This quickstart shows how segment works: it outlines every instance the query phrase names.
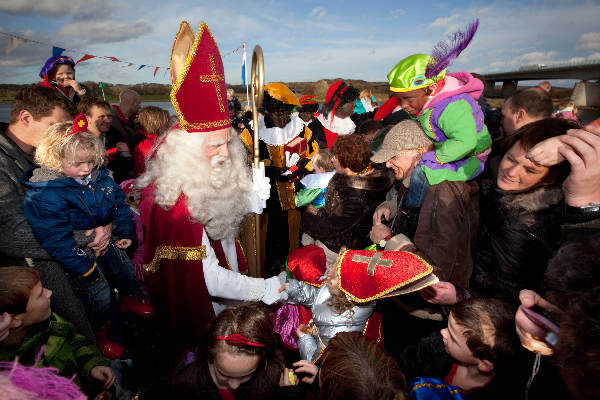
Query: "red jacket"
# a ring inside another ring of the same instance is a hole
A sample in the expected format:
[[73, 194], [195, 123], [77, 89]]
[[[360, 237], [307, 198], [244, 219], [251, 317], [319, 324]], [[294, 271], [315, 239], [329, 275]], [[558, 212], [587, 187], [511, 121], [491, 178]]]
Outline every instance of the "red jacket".
[[145, 137], [140, 142], [135, 148], [133, 152], [134, 170], [138, 176], [145, 172], [145, 161], [156, 142], [159, 136], [147, 133], [141, 130], [137, 131]]

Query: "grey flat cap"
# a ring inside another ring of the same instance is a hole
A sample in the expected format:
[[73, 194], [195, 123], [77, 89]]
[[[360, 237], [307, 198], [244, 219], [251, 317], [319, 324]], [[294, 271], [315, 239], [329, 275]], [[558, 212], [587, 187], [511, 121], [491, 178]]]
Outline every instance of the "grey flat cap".
[[402, 121], [394, 126], [386, 135], [381, 146], [377, 152], [371, 157], [371, 161], [378, 163], [386, 162], [398, 154], [401, 150], [410, 150], [429, 146], [433, 143], [432, 139], [428, 137], [422, 129], [417, 121], [409, 119]]

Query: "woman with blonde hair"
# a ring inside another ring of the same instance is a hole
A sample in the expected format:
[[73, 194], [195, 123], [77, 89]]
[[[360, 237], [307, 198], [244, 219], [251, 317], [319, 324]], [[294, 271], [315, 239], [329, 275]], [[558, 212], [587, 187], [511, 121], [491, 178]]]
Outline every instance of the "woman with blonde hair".
[[377, 102], [370, 89], [365, 89], [360, 92], [359, 97], [355, 102], [356, 105], [354, 111], [355, 114], [363, 114], [368, 112], [372, 112], [377, 106]]

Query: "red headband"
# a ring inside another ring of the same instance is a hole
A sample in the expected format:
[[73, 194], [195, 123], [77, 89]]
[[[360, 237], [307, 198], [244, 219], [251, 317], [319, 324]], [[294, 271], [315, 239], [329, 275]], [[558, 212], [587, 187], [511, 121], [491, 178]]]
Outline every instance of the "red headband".
[[259, 347], [264, 347], [264, 344], [257, 343], [249, 341], [245, 336], [235, 333], [237, 334], [231, 334], [226, 337], [216, 337], [216, 339], [221, 340], [227, 341], [227, 342], [231, 341], [250, 346]]
[[87, 132], [88, 123], [87, 120], [86, 116], [82, 113], [76, 116], [72, 124], [73, 129], [72, 131], [64, 135], [63, 138], [67, 137], [73, 134], [81, 132]]

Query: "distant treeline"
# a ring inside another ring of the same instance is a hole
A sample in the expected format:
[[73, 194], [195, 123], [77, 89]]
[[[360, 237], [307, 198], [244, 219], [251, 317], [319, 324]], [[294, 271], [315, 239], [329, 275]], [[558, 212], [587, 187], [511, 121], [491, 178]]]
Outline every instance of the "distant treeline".
[[[132, 85], [104, 83], [104, 93], [108, 101], [116, 101], [122, 90], [129, 88], [134, 90], [141, 94], [145, 99], [168, 99], [172, 85], [152, 83], [141, 83]], [[330, 85], [341, 78], [325, 79], [314, 82], [283, 82], [299, 97], [305, 94], [310, 94], [315, 96], [320, 103], [325, 100], [327, 90]], [[370, 89], [376, 100], [380, 103], [388, 99], [390, 94], [387, 82], [372, 82], [348, 79], [347, 83], [354, 86], [360, 91], [366, 89]], [[13, 98], [20, 88], [31, 85], [15, 84], [0, 84], [0, 100], [9, 101]], [[553, 87], [551, 94], [554, 99], [570, 96], [572, 88], [565, 88]], [[101, 89], [98, 86], [98, 82], [90, 81], [82, 82], [94, 96], [102, 97]], [[246, 89], [239, 85], [227, 85], [228, 88], [233, 88], [240, 100], [245, 101], [246, 95]], [[490, 97], [501, 97], [501, 88], [498, 84], [495, 88], [495, 93]]]

